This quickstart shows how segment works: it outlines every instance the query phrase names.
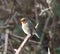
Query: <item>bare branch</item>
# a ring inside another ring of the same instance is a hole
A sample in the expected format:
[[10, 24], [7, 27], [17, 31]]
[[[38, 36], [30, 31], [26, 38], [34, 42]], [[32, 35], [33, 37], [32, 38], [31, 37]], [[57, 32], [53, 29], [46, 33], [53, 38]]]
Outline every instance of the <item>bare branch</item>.
[[54, 54], [54, 41], [51, 31], [49, 31], [50, 41], [50, 45], [49, 43], [50, 47], [50, 53], [53, 54]]
[[10, 21], [12, 21], [14, 19], [17, 25], [18, 22], [16, 18], [17, 12], [15, 12], [11, 18]]
[[[37, 28], [39, 24], [39, 20], [38, 19], [36, 9], [35, 11], [36, 17], [36, 21], [37, 23], [35, 27], [36, 28]], [[51, 9], [52, 8], [45, 8], [47, 9], [43, 9], [39, 15], [40, 16], [45, 12]]]
[[11, 13], [11, 9], [5, 8], [5, 6], [1, 5], [0, 8], [1, 9], [10, 13]]
[[17, 50], [15, 54], [19, 54], [19, 53], [23, 47], [26, 43], [27, 41], [31, 36], [29, 35], [30, 36], [27, 35], [22, 43]]
[[37, 3], [36, 0], [34, 0], [35, 4], [35, 14], [36, 20], [36, 24], [35, 28], [37, 29], [39, 24], [38, 15], [37, 10], [37, 6], [36, 8]]
[[7, 0], [4, 0], [5, 5], [8, 6], [8, 4]]
[[9, 27], [13, 27], [13, 25], [9, 25], [9, 24], [5, 26], [4, 25], [2, 26], [1, 24], [0, 29], [8, 28]]
[[50, 10], [52, 8], [45, 8], [47, 9], [43, 9], [39, 15], [40, 16], [46, 11]]
[[5, 39], [5, 43], [4, 50], [3, 54], [6, 54], [7, 53], [8, 41], [8, 35], [9, 31], [10, 30], [6, 29]]
[[[10, 35], [17, 38], [21, 40], [24, 40], [24, 37], [16, 35], [16, 34], [9, 33]], [[28, 40], [28, 42], [36, 44], [39, 44], [39, 42], [32, 40]]]
[[[49, 15], [47, 19], [46, 18], [45, 24], [43, 30], [43, 32], [45, 32], [47, 28], [48, 23], [50, 19], [51, 13], [49, 12], [48, 11]], [[42, 33], [40, 43], [41, 45], [44, 37], [44, 33]], [[48, 10], [47, 8], [46, 10]]]
[[20, 0], [16, 0], [16, 1], [21, 7], [21, 3]]

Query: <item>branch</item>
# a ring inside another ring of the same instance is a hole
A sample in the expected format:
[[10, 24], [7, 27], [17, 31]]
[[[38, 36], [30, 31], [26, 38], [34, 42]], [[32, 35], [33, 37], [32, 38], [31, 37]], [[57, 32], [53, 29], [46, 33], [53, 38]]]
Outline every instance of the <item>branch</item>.
[[17, 50], [15, 54], [19, 54], [19, 53], [23, 47], [26, 43], [27, 41], [31, 36], [29, 35], [28, 37], [28, 34], [22, 43]]
[[0, 8], [1, 9], [10, 13], [11, 13], [11, 9], [7, 8], [4, 7], [6, 6], [1, 5]]
[[[49, 14], [47, 20], [46, 18], [45, 24], [43, 30], [43, 32], [41, 36], [40, 44], [42, 44], [42, 43], [44, 36], [44, 32], [46, 31], [47, 27], [48, 24], [50, 19], [51, 13], [49, 11], [48, 14]], [[47, 8], [46, 10], [48, 10]]]
[[[24, 40], [24, 37], [16, 35], [16, 34], [9, 33], [10, 35], [16, 38], [19, 38], [20, 40]], [[39, 44], [39, 42], [32, 40], [28, 40], [28, 42], [36, 44]]]
[[15, 12], [12, 16], [11, 18], [7, 18], [7, 19], [4, 24], [0, 25], [0, 28], [5, 28], [7, 26], [3, 26], [9, 23], [13, 23], [13, 19], [16, 23], [17, 25], [18, 23], [18, 22], [16, 18], [17, 12]]
[[14, 49], [12, 44], [12, 40], [11, 39], [7, 40], [9, 41], [10, 48], [7, 49], [10, 50], [12, 54], [14, 54], [14, 50], [12, 49]]
[[8, 35], [9, 31], [10, 30], [6, 29], [5, 39], [5, 43], [4, 50], [3, 54], [6, 54], [7, 53], [8, 41]]
[[40, 16], [45, 12], [51, 9], [52, 8], [45, 8], [47, 9], [43, 9], [39, 15]]
[[35, 4], [35, 14], [36, 20], [36, 24], [35, 28], [37, 29], [39, 24], [38, 16], [36, 4], [37, 4], [36, 0], [34, 0]]
[[8, 6], [8, 4], [7, 0], [4, 0], [5, 5]]
[[50, 47], [50, 53], [53, 54], [54, 54], [54, 41], [51, 31], [49, 31], [50, 41], [50, 45], [49, 43]]
[[5, 27], [5, 29], [9, 27], [10, 27], [10, 28], [14, 26], [12, 25], [8, 25], [4, 26], [0, 25], [0, 29], [4, 29]]
[[14, 18], [14, 20], [16, 23], [17, 25], [18, 22], [16, 18], [17, 12], [15, 12], [11, 18], [10, 20], [11, 22]]
[[[37, 28], [39, 24], [39, 22], [37, 14], [37, 9], [35, 10], [36, 20], [37, 24], [36, 24], [35, 28]], [[49, 8], [43, 9], [39, 15], [40, 16], [45, 12], [51, 9], [50, 6]]]
[[[24, 37], [16, 35], [16, 34], [9, 32], [10, 35], [21, 40], [24, 40]], [[39, 44], [39, 42], [32, 40], [28, 40], [28, 42], [36, 44]], [[12, 27], [8, 25], [6, 26], [0, 26], [0, 29], [5, 29], [3, 28]]]
[[21, 3], [20, 0], [16, 0], [16, 1], [21, 7]]

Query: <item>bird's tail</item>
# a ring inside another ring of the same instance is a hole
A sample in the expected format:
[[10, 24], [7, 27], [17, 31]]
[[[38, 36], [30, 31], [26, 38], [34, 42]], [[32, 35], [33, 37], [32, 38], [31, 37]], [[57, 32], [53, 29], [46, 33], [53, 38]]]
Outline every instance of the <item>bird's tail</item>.
[[35, 35], [39, 38], [40, 38], [38, 34], [36, 33], [33, 34]]

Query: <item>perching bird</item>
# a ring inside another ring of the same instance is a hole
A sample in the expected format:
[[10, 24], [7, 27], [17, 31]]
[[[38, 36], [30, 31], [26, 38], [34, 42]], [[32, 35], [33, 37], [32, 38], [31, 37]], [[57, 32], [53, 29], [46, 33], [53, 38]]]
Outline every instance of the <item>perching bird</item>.
[[20, 21], [22, 25], [22, 30], [23, 30], [25, 34], [29, 35], [33, 36], [31, 35], [36, 35], [39, 39], [39, 37], [32, 23], [29, 19], [25, 18], [22, 18]]

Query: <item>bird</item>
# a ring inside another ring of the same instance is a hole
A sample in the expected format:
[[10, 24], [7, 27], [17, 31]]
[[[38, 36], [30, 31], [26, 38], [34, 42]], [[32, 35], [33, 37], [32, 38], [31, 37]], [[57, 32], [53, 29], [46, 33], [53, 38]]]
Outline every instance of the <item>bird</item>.
[[36, 37], [39, 38], [39, 36], [37, 32], [36, 31], [36, 30], [33, 25], [31, 21], [32, 20], [30, 20], [26, 18], [21, 18], [20, 21], [22, 25], [22, 30], [23, 30], [25, 34], [33, 36], [32, 35], [38, 36]]

